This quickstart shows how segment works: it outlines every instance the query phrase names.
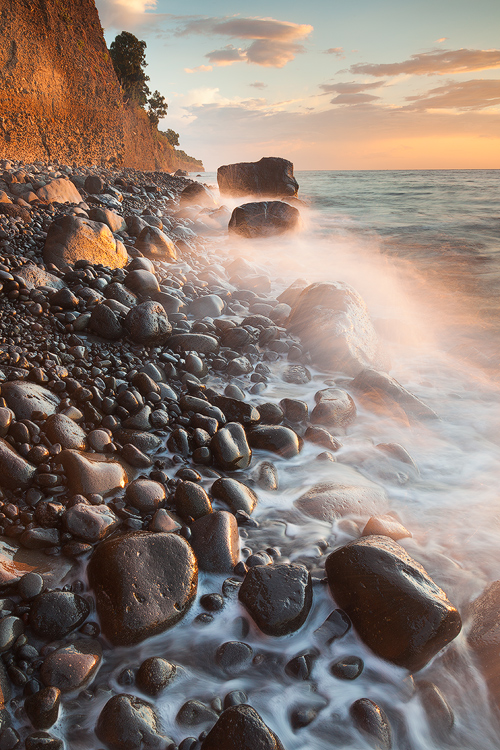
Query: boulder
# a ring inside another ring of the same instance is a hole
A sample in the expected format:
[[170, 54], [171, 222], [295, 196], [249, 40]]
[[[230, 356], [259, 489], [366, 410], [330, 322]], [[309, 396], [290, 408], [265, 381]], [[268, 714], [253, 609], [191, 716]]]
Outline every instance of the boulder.
[[302, 448], [303, 442], [301, 438], [291, 429], [282, 425], [260, 425], [253, 427], [248, 432], [248, 441], [250, 446], [255, 449], [265, 450], [276, 454], [284, 458], [290, 459], [298, 455]]
[[324, 425], [328, 427], [334, 427], [345, 428], [356, 418], [356, 406], [351, 396], [345, 390], [334, 388], [328, 388], [317, 392], [315, 396], [316, 405], [312, 411], [310, 421], [314, 424]]
[[226, 511], [215, 511], [195, 520], [191, 527], [192, 535], [190, 539], [191, 545], [196, 556], [200, 570], [217, 573], [231, 573], [239, 558], [239, 536], [237, 523], [234, 515]]
[[14, 450], [6, 440], [0, 437], [0, 487], [4, 489], [14, 490], [19, 488], [23, 489], [27, 488], [33, 479], [36, 473], [36, 467], [27, 461]]
[[222, 713], [214, 726], [202, 742], [201, 750], [249, 750], [284, 750], [283, 746], [279, 739], [265, 723], [256, 711], [251, 706], [243, 704], [229, 707]]
[[149, 346], [157, 346], [165, 343], [171, 334], [172, 328], [164, 308], [159, 302], [148, 300], [137, 305], [130, 309], [125, 319], [125, 326], [131, 339], [137, 343]]
[[39, 412], [44, 413], [49, 416], [55, 413], [60, 401], [58, 397], [50, 391], [42, 386], [31, 382], [15, 380], [1, 383], [1, 395], [5, 400], [8, 407], [15, 413], [17, 420], [26, 419], [31, 420], [35, 412]]
[[31, 263], [27, 263], [20, 268], [15, 270], [15, 274], [24, 280], [27, 289], [29, 290], [43, 286], [50, 287], [54, 289], [61, 289], [65, 287], [64, 281], [53, 274], [49, 273], [44, 269]]
[[88, 568], [89, 581], [95, 593], [97, 609], [104, 635], [115, 645], [127, 645], [141, 642], [147, 638], [167, 630], [180, 620], [188, 610], [196, 594], [198, 573], [197, 563], [193, 551], [185, 539], [172, 533], [133, 532], [127, 535], [102, 541], [93, 553]]
[[89, 327], [92, 332], [101, 337], [108, 340], [117, 340], [121, 338], [124, 332], [119, 315], [108, 306], [108, 302], [104, 303], [96, 304], [92, 310], [89, 322]]
[[93, 221], [106, 224], [114, 234], [127, 231], [127, 224], [124, 218], [112, 210], [101, 207], [93, 207], [89, 212], [89, 219]]
[[162, 750], [171, 744], [170, 739], [161, 733], [160, 720], [152, 705], [141, 699], [129, 694], [114, 695], [105, 705], [99, 716], [95, 730], [98, 739], [110, 750]]
[[102, 193], [105, 185], [103, 179], [98, 175], [94, 175], [90, 174], [85, 178], [84, 185], [84, 189], [90, 194], [97, 195]]
[[86, 435], [82, 428], [66, 415], [62, 414], [52, 414], [46, 421], [43, 428], [47, 437], [52, 444], [60, 444], [63, 449], [85, 450], [87, 444]]
[[82, 202], [82, 197], [75, 186], [70, 180], [63, 178], [52, 179], [47, 185], [38, 189], [36, 193], [40, 201], [47, 203], [67, 203], [78, 204]]
[[330, 523], [336, 519], [347, 515], [368, 516], [384, 514], [388, 507], [388, 500], [384, 489], [361, 474], [355, 469], [339, 463], [329, 466], [330, 481], [316, 484], [299, 497], [295, 502], [295, 506], [307, 516]]
[[89, 505], [82, 503], [78, 503], [64, 512], [63, 521], [66, 530], [76, 538], [84, 542], [92, 544], [102, 540], [114, 531], [120, 525], [120, 520], [111, 509], [106, 504], [94, 505]]
[[90, 613], [90, 606], [84, 598], [77, 594], [66, 591], [51, 591], [39, 594], [32, 602], [29, 617], [29, 625], [36, 636], [48, 640], [56, 640], [62, 638], [78, 627], [82, 625]]
[[435, 584], [421, 565], [411, 558], [398, 543], [386, 536], [369, 536], [354, 541], [331, 553], [326, 560], [326, 571], [331, 592], [336, 602], [348, 615], [362, 640], [376, 655], [413, 672], [421, 669], [446, 645], [458, 635], [461, 629], [461, 619], [457, 610], [448, 600], [445, 593]]
[[210, 490], [213, 497], [225, 503], [230, 509], [233, 514], [239, 510], [251, 515], [257, 503], [257, 496], [253, 490], [243, 483], [228, 477], [221, 477], [213, 483]]
[[126, 265], [128, 257], [123, 243], [115, 239], [109, 227], [105, 224], [78, 217], [64, 215], [54, 220], [48, 230], [43, 252], [44, 262], [60, 268], [73, 264], [78, 260], [85, 260], [93, 264], [101, 264], [110, 268], [121, 268]]
[[301, 337], [302, 342], [309, 351], [315, 363], [324, 369], [343, 372], [355, 376], [365, 368], [381, 366], [384, 362], [379, 349], [379, 341], [363, 299], [353, 288], [343, 282], [317, 282], [307, 287], [300, 295], [298, 300], [293, 306], [286, 326], [290, 332]]
[[438, 419], [437, 415], [432, 409], [406, 389], [395, 379], [384, 372], [380, 372], [374, 369], [367, 368], [359, 372], [351, 384], [351, 387], [359, 391], [376, 402], [379, 408], [381, 400], [391, 411], [391, 405], [395, 403], [400, 406], [408, 417], [419, 420]]
[[260, 195], [272, 197], [291, 197], [297, 194], [299, 186], [293, 175], [293, 164], [288, 160], [277, 157], [264, 157], [257, 162], [239, 163], [221, 166], [217, 172], [218, 185], [221, 195], [239, 196], [254, 195]]
[[141, 230], [137, 239], [135, 247], [147, 257], [154, 258], [161, 260], [169, 260], [174, 261], [178, 258], [175, 246], [171, 239], [159, 229], [152, 226], [148, 225]]
[[62, 646], [53, 651], [45, 658], [40, 670], [40, 677], [45, 685], [57, 688], [64, 693], [81, 689], [92, 681], [100, 667], [102, 662], [102, 649], [98, 641], [93, 639], [80, 639], [70, 644]]
[[267, 237], [278, 235], [297, 229], [300, 223], [300, 214], [298, 210], [286, 203], [279, 201], [264, 201], [262, 202], [247, 203], [237, 207], [233, 211], [228, 226], [229, 232], [248, 238]]
[[225, 471], [235, 471], [241, 469], [246, 469], [249, 465], [251, 460], [252, 452], [248, 444], [245, 432], [243, 428], [239, 423], [231, 422], [221, 429], [217, 431], [211, 440], [210, 448], [213, 455], [215, 464]]
[[310, 574], [303, 565], [295, 564], [280, 564], [276, 565], [260, 565], [249, 568], [239, 592], [239, 598], [262, 632], [271, 636], [284, 636], [296, 631], [303, 625], [306, 620], [312, 605], [312, 584]]
[[202, 184], [197, 182], [193, 182], [185, 187], [180, 194], [180, 206], [182, 207], [193, 204], [207, 208], [216, 208], [217, 204], [213, 195], [209, 189]]
[[469, 608], [470, 627], [467, 639], [469, 645], [473, 650], [478, 660], [487, 683], [492, 698], [500, 708], [500, 581], [495, 581], [476, 599], [472, 603]]
[[99, 494], [104, 495], [114, 490], [122, 489], [128, 482], [127, 472], [121, 464], [113, 460], [109, 455], [93, 453], [82, 453], [69, 449], [65, 449], [59, 455], [59, 459], [65, 471], [70, 491], [74, 494], [81, 494], [85, 496], [91, 494]]

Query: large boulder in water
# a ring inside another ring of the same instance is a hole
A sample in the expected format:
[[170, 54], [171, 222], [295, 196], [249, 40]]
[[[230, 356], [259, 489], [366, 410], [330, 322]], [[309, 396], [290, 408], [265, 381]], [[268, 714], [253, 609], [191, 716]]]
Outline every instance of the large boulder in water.
[[115, 239], [110, 229], [106, 224], [79, 217], [64, 215], [57, 218], [49, 227], [43, 251], [43, 258], [46, 264], [52, 264], [60, 269], [73, 264], [78, 260], [85, 260], [92, 264], [101, 264], [110, 268], [121, 268], [126, 265], [128, 257], [123, 243]]
[[299, 186], [293, 175], [293, 164], [288, 160], [277, 157], [265, 157], [257, 162], [239, 163], [221, 166], [217, 172], [218, 185], [221, 195], [235, 196], [258, 195], [273, 197], [291, 197], [297, 194]]
[[330, 554], [327, 559], [325, 567], [331, 592], [337, 604], [346, 612], [363, 641], [378, 656], [413, 672], [422, 669], [441, 649], [458, 635], [461, 629], [461, 619], [457, 610], [448, 600], [445, 593], [435, 584], [421, 565], [411, 558], [398, 543], [385, 536], [368, 536], [352, 542]]
[[428, 406], [388, 374], [368, 368], [361, 371], [351, 383], [351, 387], [361, 392], [369, 399], [373, 400], [379, 409], [381, 403], [385, 404], [390, 412], [393, 404], [398, 404], [409, 418], [418, 420], [437, 419], [437, 414]]
[[365, 302], [353, 288], [343, 282], [316, 282], [307, 287], [293, 306], [287, 325], [290, 332], [300, 336], [303, 343], [310, 352], [315, 363], [324, 369], [340, 371], [354, 376], [367, 367], [377, 367], [384, 370], [386, 363], [381, 355], [378, 338], [368, 313]]
[[247, 238], [265, 237], [283, 234], [297, 229], [300, 223], [300, 214], [297, 209], [281, 201], [264, 201], [260, 202], [247, 203], [237, 207], [233, 210], [228, 227], [229, 231]]
[[259, 750], [284, 750], [283, 746], [279, 739], [263, 721], [257, 712], [250, 705], [236, 705], [228, 708], [222, 713], [214, 726], [203, 741], [200, 750]]
[[195, 556], [189, 544], [182, 537], [169, 533], [133, 532], [127, 535], [102, 541], [92, 555], [88, 568], [89, 581], [95, 593], [97, 609], [104, 635], [115, 645], [127, 645], [139, 643], [147, 638], [167, 630], [180, 620], [191, 606], [197, 591], [198, 568]]

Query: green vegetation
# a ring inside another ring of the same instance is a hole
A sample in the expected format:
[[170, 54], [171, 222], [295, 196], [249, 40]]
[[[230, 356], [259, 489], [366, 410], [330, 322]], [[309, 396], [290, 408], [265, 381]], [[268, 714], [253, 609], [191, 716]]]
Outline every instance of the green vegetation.
[[202, 161], [188, 155], [184, 151], [180, 149], [175, 149], [175, 152], [180, 161], [181, 161], [188, 165], [193, 166], [193, 170], [189, 171], [198, 171], [196, 170], [204, 171], [204, 169]]
[[168, 131], [160, 131], [161, 134], [166, 137], [170, 144], [175, 147], [175, 146], [179, 146], [179, 134], [177, 133], [173, 130], [171, 129], [166, 130]]
[[144, 69], [147, 65], [145, 56], [146, 42], [140, 40], [129, 32], [122, 31], [111, 44], [109, 50], [115, 71], [123, 90], [125, 101], [134, 102], [143, 108], [147, 103], [150, 92], [148, 85], [149, 77], [145, 74]]
[[165, 99], [157, 89], [152, 96], [148, 100], [148, 116], [153, 126], [157, 127], [160, 119], [167, 114], [168, 105]]

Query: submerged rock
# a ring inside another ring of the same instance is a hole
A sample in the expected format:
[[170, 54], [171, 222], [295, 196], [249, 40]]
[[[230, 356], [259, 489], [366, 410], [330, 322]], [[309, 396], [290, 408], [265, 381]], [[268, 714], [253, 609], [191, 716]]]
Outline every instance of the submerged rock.
[[360, 372], [353, 381], [351, 386], [360, 391], [367, 396], [375, 399], [378, 406], [381, 399], [386, 403], [389, 409], [394, 402], [400, 406], [408, 417], [420, 420], [433, 419], [438, 419], [437, 414], [429, 407], [405, 388], [395, 379], [384, 372], [380, 372], [374, 369], [367, 368]]
[[352, 398], [347, 392], [341, 389], [333, 388], [327, 388], [315, 394], [316, 405], [311, 414], [311, 422], [329, 427], [339, 427], [343, 428], [350, 424], [356, 417], [356, 407]]
[[233, 210], [228, 227], [230, 232], [249, 238], [266, 237], [280, 235], [298, 228], [300, 224], [300, 212], [294, 207], [280, 201], [263, 201], [265, 202], [247, 203], [237, 207]]
[[228, 707], [221, 715], [214, 726], [202, 742], [201, 749], [206, 750], [255, 750], [284, 750], [283, 746], [276, 734], [265, 724], [257, 712], [250, 706], [245, 704]]
[[362, 698], [354, 702], [349, 709], [350, 714], [355, 726], [368, 742], [375, 750], [391, 750], [392, 746], [392, 731], [387, 717], [384, 711], [374, 702], [366, 698]]
[[291, 197], [297, 194], [299, 186], [293, 175], [293, 164], [288, 160], [277, 157], [264, 157], [257, 162], [236, 163], [219, 167], [217, 171], [217, 180], [221, 195], [239, 196], [254, 195], [261, 195], [273, 197]]
[[189, 608], [196, 594], [198, 574], [197, 562], [191, 547], [183, 538], [171, 533], [134, 532], [123, 536], [101, 542], [92, 555], [88, 568], [89, 581], [94, 590], [103, 633], [115, 645], [126, 645], [138, 643], [151, 636], [165, 631], [181, 619]]
[[381, 355], [378, 338], [368, 313], [365, 302], [353, 288], [343, 282], [317, 282], [307, 287], [300, 295], [297, 302], [293, 306], [287, 325], [289, 330], [300, 337], [317, 365], [327, 370], [344, 372], [350, 375], [356, 375], [367, 367], [383, 366], [386, 362]]
[[295, 564], [261, 565], [250, 568], [239, 591], [239, 598], [260, 629], [267, 635], [276, 636], [282, 636], [296, 631], [303, 625], [307, 618], [312, 604], [312, 584], [310, 575], [304, 566]]
[[330, 554], [327, 559], [325, 567], [331, 592], [337, 603], [348, 615], [361, 638], [378, 656], [411, 671], [417, 671], [423, 668], [437, 652], [457, 636], [461, 629], [461, 618], [455, 607], [450, 603], [445, 594], [432, 580], [421, 565], [412, 559], [402, 547], [388, 537], [370, 536], [352, 542]]

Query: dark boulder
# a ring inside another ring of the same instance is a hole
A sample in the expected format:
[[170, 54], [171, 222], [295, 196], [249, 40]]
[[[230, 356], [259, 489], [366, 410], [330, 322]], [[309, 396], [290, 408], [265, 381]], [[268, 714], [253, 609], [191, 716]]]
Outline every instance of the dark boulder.
[[110, 750], [162, 750], [170, 744], [171, 740], [161, 733], [160, 720], [152, 705], [132, 695], [123, 694], [113, 696], [105, 705], [100, 714], [95, 730], [97, 737]]
[[222, 477], [213, 483], [210, 491], [213, 497], [225, 503], [234, 514], [240, 509], [248, 514], [252, 513], [257, 503], [257, 497], [254, 491], [246, 485], [234, 479], [226, 477]]
[[302, 448], [303, 442], [301, 438], [290, 428], [280, 425], [263, 425], [252, 428], [248, 433], [248, 442], [252, 448], [264, 450], [274, 453], [284, 458], [290, 459], [298, 455]]
[[445, 594], [432, 580], [421, 565], [412, 559], [402, 547], [388, 537], [378, 536], [368, 536], [352, 542], [330, 554], [326, 562], [326, 571], [331, 592], [337, 603], [348, 615], [361, 638], [378, 656], [411, 671], [422, 669], [435, 654], [458, 635], [461, 629], [461, 618], [455, 607], [450, 603]]
[[234, 515], [226, 511], [217, 511], [199, 518], [193, 523], [191, 529], [192, 535], [190, 539], [191, 545], [196, 556], [200, 570], [218, 573], [231, 573], [239, 558], [239, 536], [237, 523]]
[[70, 644], [62, 646], [49, 653], [44, 660], [40, 670], [40, 676], [44, 685], [57, 688], [64, 693], [69, 693], [86, 686], [93, 680], [102, 662], [102, 649], [99, 642], [93, 639], [80, 639]]
[[198, 571], [196, 559], [190, 546], [183, 538], [171, 533], [134, 532], [127, 535], [101, 542], [92, 555], [88, 568], [89, 581], [95, 593], [97, 608], [104, 634], [114, 645], [127, 645], [141, 642], [146, 638], [165, 631], [181, 619], [189, 608], [196, 594]]
[[166, 234], [156, 227], [148, 225], [142, 229], [142, 230], [137, 238], [135, 246], [145, 256], [151, 258], [168, 261], [174, 261], [178, 258], [176, 248], [173, 242]]
[[43, 730], [48, 729], [56, 722], [58, 718], [61, 699], [61, 691], [57, 688], [48, 686], [43, 688], [25, 700], [24, 707], [30, 721], [35, 728]]
[[202, 184], [197, 182], [192, 182], [185, 187], [180, 194], [180, 206], [182, 207], [193, 204], [207, 208], [216, 208], [217, 206], [215, 199], [211, 191]]
[[272, 197], [291, 197], [297, 194], [299, 186], [293, 175], [293, 164], [288, 160], [277, 157], [264, 157], [257, 162], [239, 163], [221, 166], [217, 172], [218, 185], [221, 195], [239, 196], [254, 195], [262, 195]]
[[29, 486], [36, 473], [36, 467], [27, 461], [14, 450], [6, 440], [0, 437], [0, 487], [7, 489], [14, 490], [20, 488], [24, 489]]
[[214, 726], [202, 742], [201, 750], [251, 750], [284, 750], [283, 746], [279, 739], [263, 721], [257, 712], [251, 706], [243, 704], [229, 707], [221, 715]]
[[262, 202], [247, 203], [237, 207], [233, 210], [228, 226], [229, 232], [248, 238], [266, 237], [280, 235], [298, 228], [300, 223], [300, 212], [294, 207], [280, 201], [266, 201]]
[[7, 382], [1, 383], [1, 395], [5, 400], [8, 407], [15, 413], [17, 420], [26, 419], [31, 420], [34, 412], [42, 412], [49, 416], [55, 413], [60, 401], [58, 397], [50, 391], [42, 386], [31, 382], [14, 380]]
[[200, 519], [207, 514], [212, 514], [212, 508], [210, 500], [205, 490], [197, 483], [190, 481], [182, 481], [177, 485], [175, 493], [175, 505], [177, 513], [185, 520], [192, 519]]
[[249, 466], [252, 454], [251, 450], [248, 444], [244, 429], [239, 423], [228, 423], [225, 427], [217, 431], [211, 440], [210, 448], [217, 466], [226, 471], [235, 471], [239, 469], [245, 469]]
[[29, 618], [30, 627], [38, 637], [54, 640], [62, 638], [83, 623], [90, 613], [90, 608], [86, 600], [77, 594], [63, 591], [54, 591], [41, 594], [34, 599], [31, 606]]
[[266, 635], [281, 636], [294, 632], [302, 626], [307, 618], [312, 604], [312, 584], [310, 575], [304, 566], [296, 564], [282, 564], [278, 565], [261, 565], [250, 568], [239, 591], [239, 598], [258, 626]]
[[172, 328], [164, 308], [160, 303], [153, 301], [146, 301], [130, 309], [125, 319], [125, 326], [131, 339], [135, 342], [149, 346], [155, 346], [164, 344], [171, 334]]
[[138, 688], [148, 695], [155, 696], [161, 692], [174, 680], [177, 673], [177, 669], [175, 665], [160, 657], [151, 657], [142, 662], [136, 675], [136, 684]]
[[350, 715], [356, 728], [365, 738], [370, 745], [376, 750], [391, 750], [392, 746], [392, 734], [390, 725], [387, 717], [384, 711], [374, 702], [366, 698], [362, 698], [354, 702], [351, 706], [349, 710]]
[[102, 338], [109, 340], [116, 340], [122, 337], [124, 332], [119, 315], [115, 312], [106, 304], [98, 304], [93, 307], [89, 323], [91, 331]]
[[386, 364], [380, 352], [379, 341], [363, 299], [351, 286], [341, 282], [317, 282], [306, 288], [293, 306], [287, 325], [289, 330], [300, 337], [317, 365], [327, 370], [344, 372], [350, 375], [356, 375], [367, 367], [381, 366]]

